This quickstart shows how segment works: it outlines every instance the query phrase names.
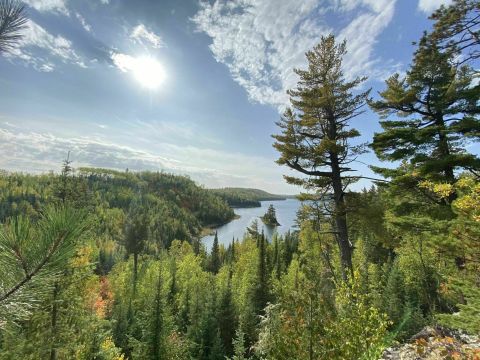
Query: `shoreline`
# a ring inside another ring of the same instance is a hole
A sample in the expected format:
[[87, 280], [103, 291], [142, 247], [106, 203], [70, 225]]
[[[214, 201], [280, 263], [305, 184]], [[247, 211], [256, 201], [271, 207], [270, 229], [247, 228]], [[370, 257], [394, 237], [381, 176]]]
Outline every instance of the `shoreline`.
[[202, 238], [206, 236], [213, 236], [215, 233], [215, 229], [227, 224], [233, 221], [241, 218], [241, 216], [235, 213], [233, 218], [230, 220], [226, 222], [218, 224], [211, 224], [203, 227], [200, 232], [199, 237], [200, 238]]

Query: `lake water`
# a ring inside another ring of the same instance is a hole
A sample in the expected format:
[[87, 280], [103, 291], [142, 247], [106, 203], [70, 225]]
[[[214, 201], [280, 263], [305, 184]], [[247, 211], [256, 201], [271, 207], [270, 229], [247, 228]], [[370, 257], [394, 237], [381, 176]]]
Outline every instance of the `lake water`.
[[[295, 199], [286, 199], [288, 200], [270, 201], [261, 201], [261, 207], [251, 208], [238, 208], [234, 209], [235, 213], [241, 217], [234, 220], [216, 229], [218, 234], [219, 243], [227, 246], [231, 243], [233, 238], [242, 240], [247, 228], [257, 218], [260, 229], [263, 227], [266, 237], [270, 240], [274, 233], [283, 234], [290, 230], [294, 229], [295, 223], [296, 215], [301, 203]], [[275, 227], [265, 226], [259, 217], [265, 214], [270, 204], [273, 205], [276, 211], [277, 220], [282, 225]], [[213, 235], [202, 237], [202, 241], [208, 249], [210, 249], [214, 239]]]

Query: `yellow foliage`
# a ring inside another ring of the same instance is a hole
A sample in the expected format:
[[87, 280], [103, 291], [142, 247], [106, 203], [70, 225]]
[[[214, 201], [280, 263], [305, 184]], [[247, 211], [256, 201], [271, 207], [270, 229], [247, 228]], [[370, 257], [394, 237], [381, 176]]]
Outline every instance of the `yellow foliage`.
[[101, 347], [102, 352], [106, 355], [108, 360], [126, 360], [126, 359], [123, 354], [120, 353], [118, 349], [115, 345], [111, 337], [108, 337], [102, 342]]

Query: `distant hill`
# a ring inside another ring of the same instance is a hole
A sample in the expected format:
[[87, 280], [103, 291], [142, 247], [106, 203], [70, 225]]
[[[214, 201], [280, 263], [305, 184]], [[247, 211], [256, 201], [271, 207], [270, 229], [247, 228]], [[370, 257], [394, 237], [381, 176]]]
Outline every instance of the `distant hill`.
[[288, 198], [293, 198], [294, 196], [272, 194], [260, 189], [226, 187], [228, 188], [214, 189], [209, 190], [222, 198], [232, 207], [261, 207], [260, 201], [268, 201], [285, 200]]

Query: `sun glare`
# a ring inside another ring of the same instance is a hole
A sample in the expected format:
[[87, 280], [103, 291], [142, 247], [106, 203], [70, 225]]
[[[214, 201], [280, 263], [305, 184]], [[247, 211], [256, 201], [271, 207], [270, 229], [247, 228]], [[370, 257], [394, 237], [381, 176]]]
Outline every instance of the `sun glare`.
[[163, 67], [158, 61], [153, 58], [149, 57], [140, 57], [135, 59], [132, 71], [135, 78], [140, 84], [146, 88], [153, 90], [157, 89], [161, 85], [165, 78], [165, 72]]

